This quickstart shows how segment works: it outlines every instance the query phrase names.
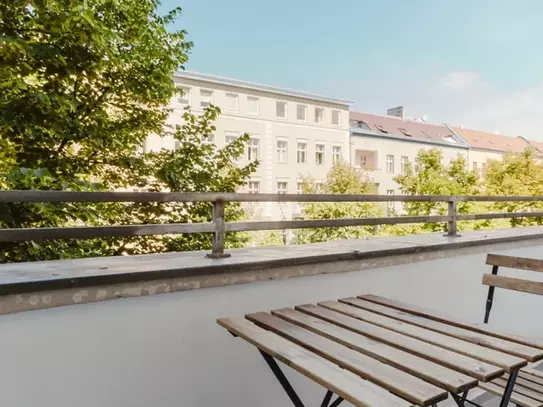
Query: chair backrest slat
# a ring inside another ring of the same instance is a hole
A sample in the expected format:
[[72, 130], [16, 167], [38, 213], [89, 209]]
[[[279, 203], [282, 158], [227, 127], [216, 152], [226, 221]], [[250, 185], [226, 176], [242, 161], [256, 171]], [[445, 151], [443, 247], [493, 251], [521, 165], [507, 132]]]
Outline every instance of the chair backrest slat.
[[533, 281], [489, 274], [485, 274], [482, 281], [483, 285], [502, 288], [517, 291], [539, 295], [543, 295], [543, 282]]
[[531, 271], [543, 272], [543, 260], [539, 259], [526, 258], [520, 257], [503, 255], [493, 254], [487, 254], [486, 264], [496, 266], [518, 269], [524, 270]]

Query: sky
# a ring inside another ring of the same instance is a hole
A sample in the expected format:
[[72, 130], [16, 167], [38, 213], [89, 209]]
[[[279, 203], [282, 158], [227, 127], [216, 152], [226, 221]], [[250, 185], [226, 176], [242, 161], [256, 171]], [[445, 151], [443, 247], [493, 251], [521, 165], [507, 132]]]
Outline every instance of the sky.
[[171, 29], [185, 29], [194, 46], [185, 69], [353, 100], [353, 110], [385, 115], [387, 108], [403, 105], [408, 116], [415, 117], [427, 116], [429, 122], [449, 124], [543, 141], [543, 0], [272, 0], [162, 0], [161, 12], [180, 6], [184, 13]]

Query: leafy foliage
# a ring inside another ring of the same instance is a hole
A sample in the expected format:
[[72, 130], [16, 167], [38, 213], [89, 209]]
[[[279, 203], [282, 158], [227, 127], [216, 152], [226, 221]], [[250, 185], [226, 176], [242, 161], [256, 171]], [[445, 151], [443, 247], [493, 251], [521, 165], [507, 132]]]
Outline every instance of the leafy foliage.
[[[358, 169], [351, 167], [346, 161], [340, 161], [335, 163], [327, 175], [326, 181], [322, 186], [320, 192], [327, 194], [370, 194], [375, 193], [375, 185], [371, 183], [365, 174]], [[302, 204], [304, 219], [331, 219], [377, 217], [384, 215], [384, 209], [380, 204], [363, 202], [347, 203], [327, 203], [314, 202]], [[309, 243], [326, 241], [367, 237], [375, 234], [375, 227], [370, 226], [325, 228], [302, 230], [296, 234], [296, 243]], [[316, 193], [317, 189], [314, 181], [310, 176], [303, 179], [304, 185], [304, 193]]]
[[[468, 171], [465, 158], [460, 155], [447, 166], [443, 164], [442, 150], [437, 149], [420, 150], [416, 157], [417, 167], [417, 172], [411, 163], [408, 163], [405, 174], [397, 175], [394, 179], [399, 185], [403, 192], [410, 195], [476, 195], [480, 193], [479, 176], [475, 171]], [[404, 208], [408, 215], [412, 216], [429, 215], [445, 215], [447, 211], [447, 204], [439, 202], [404, 202]], [[457, 207], [457, 212], [463, 214], [472, 213], [485, 209], [473, 202], [460, 202]], [[422, 231], [436, 231], [445, 230], [445, 224], [427, 223], [422, 226]], [[458, 229], [463, 231], [467, 228], [473, 228], [469, 223], [459, 222]]]
[[[215, 130], [212, 124], [220, 112], [212, 106], [199, 118], [185, 111], [183, 126], [172, 128], [165, 124], [171, 112], [167, 105], [177, 91], [172, 76], [187, 60], [192, 44], [186, 40], [186, 32], [169, 30], [168, 26], [177, 19], [181, 11], [178, 7], [164, 16], [157, 14], [158, 0], [32, 0], [0, 2], [0, 188], [11, 190], [38, 189], [47, 190], [96, 191], [142, 188], [152, 191], [235, 191], [255, 168], [256, 162], [239, 169], [236, 164], [248, 139], [247, 134], [222, 150], [201, 141]], [[193, 222], [210, 220], [211, 212], [209, 205], [201, 204], [13, 204], [0, 206], [0, 227], [49, 227], [71, 225], [99, 225], [170, 222]], [[176, 237], [169, 236], [56, 241], [0, 244], [0, 262], [37, 260], [205, 248], [210, 247], [210, 236], [193, 235]], [[181, 147], [177, 150], [141, 154], [141, 147], [149, 134], [176, 139]], [[231, 205], [226, 208], [226, 219], [235, 220], [242, 213], [239, 206]], [[227, 245], [241, 245], [239, 234], [227, 239]]]
[[[488, 162], [484, 185], [486, 194], [491, 195], [514, 196], [539, 196], [543, 195], [543, 165], [536, 160], [535, 152], [531, 149], [526, 149], [522, 154], [508, 154], [503, 157], [503, 160], [493, 160]], [[543, 211], [543, 202], [531, 201], [533, 202], [497, 202], [492, 205], [493, 211], [518, 212]], [[543, 218], [519, 218], [510, 220], [511, 227], [539, 224], [543, 224]]]

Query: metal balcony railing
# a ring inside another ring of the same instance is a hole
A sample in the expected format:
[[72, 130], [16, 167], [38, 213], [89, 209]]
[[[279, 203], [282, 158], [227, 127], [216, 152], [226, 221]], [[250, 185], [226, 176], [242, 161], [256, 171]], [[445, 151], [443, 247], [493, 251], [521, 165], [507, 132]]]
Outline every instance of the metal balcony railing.
[[[447, 222], [447, 235], [452, 237], [457, 236], [457, 222], [464, 220], [501, 219], [509, 218], [543, 217], [543, 211], [470, 214], [458, 214], [456, 208], [457, 202], [526, 202], [543, 201], [543, 196], [452, 196], [430, 195], [336, 195], [314, 194], [258, 194], [236, 193], [148, 192], [76, 192], [26, 190], [22, 191], [0, 191], [0, 203], [15, 203], [48, 202], [52, 203], [73, 202], [90, 202], [95, 203], [118, 202], [156, 203], [163, 202], [209, 202], [213, 204], [212, 222], [198, 223], [181, 223], [80, 227], [12, 228], [0, 229], [0, 242], [27, 241], [40, 241], [52, 239], [77, 238], [120, 237], [169, 234], [213, 233], [212, 252], [207, 256], [214, 258], [229, 257], [224, 251], [224, 237], [226, 232], [337, 227], [442, 222]], [[388, 217], [266, 221], [225, 222], [224, 209], [227, 202], [448, 202], [448, 215], [400, 216]]]

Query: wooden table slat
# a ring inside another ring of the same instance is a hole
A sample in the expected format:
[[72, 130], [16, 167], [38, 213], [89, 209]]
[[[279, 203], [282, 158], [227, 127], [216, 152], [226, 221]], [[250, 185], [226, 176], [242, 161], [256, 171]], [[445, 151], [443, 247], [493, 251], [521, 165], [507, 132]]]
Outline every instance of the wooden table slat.
[[222, 318], [217, 320], [218, 324], [282, 362], [358, 407], [403, 407], [412, 406], [412, 403], [395, 396], [378, 386], [362, 379], [353, 373], [343, 369], [331, 362], [269, 331], [263, 329], [243, 318]]
[[532, 381], [536, 383], [543, 384], [543, 372], [540, 371], [529, 367], [527, 367], [520, 370], [519, 373], [520, 376]]
[[317, 304], [318, 305], [349, 316], [416, 339], [462, 354], [466, 356], [504, 368], [508, 372], [515, 370], [527, 365], [526, 360], [521, 358], [491, 349], [449, 336], [381, 315], [346, 304], [335, 301], [326, 301]]
[[379, 304], [358, 298], [353, 297], [341, 299], [339, 301], [359, 308], [392, 318], [434, 331], [454, 337], [483, 346], [523, 358], [533, 362], [543, 358], [543, 350], [509, 341], [486, 334], [476, 332], [463, 328], [437, 321], [424, 317], [415, 315]]
[[371, 294], [365, 294], [358, 297], [366, 300], [393, 308], [416, 315], [424, 317], [441, 322], [468, 329], [477, 332], [489, 335], [525, 345], [543, 349], [543, 338], [517, 335], [511, 334], [494, 329], [483, 323], [474, 323], [460, 320], [455, 318], [435, 311], [412, 305], [402, 302]]
[[403, 371], [382, 363], [376, 359], [372, 358], [285, 320], [264, 312], [245, 315], [247, 319], [259, 326], [275, 333], [327, 359], [343, 368], [347, 369], [384, 388], [396, 395], [420, 406], [429, 406], [446, 399], [448, 395], [447, 391], [441, 389]]
[[[523, 385], [517, 380], [514, 387], [515, 392], [524, 396], [531, 398], [540, 402], [543, 402], [543, 394], [533, 390]], [[501, 387], [505, 388], [508, 381], [502, 378], [498, 378], [491, 382], [492, 383], [500, 386]]]
[[309, 304], [305, 305], [297, 306], [296, 309], [373, 339], [387, 344], [461, 372], [483, 381], [488, 381], [503, 374], [503, 369], [499, 367], [465, 356], [430, 343], [421, 341], [375, 325], [368, 323], [322, 307]]
[[[291, 309], [287, 308], [273, 311], [272, 314], [283, 319], [364, 354], [375, 359], [407, 372], [435, 385], [455, 393], [461, 393], [477, 386], [477, 380], [466, 375], [387, 344], [372, 339], [305, 313]], [[503, 370], [496, 368], [496, 373], [500, 374]]]
[[[527, 407], [543, 407], [542, 403], [538, 401], [520, 394], [515, 391], [513, 391], [510, 402], [518, 404]], [[482, 389], [499, 397], [503, 396], [504, 388], [493, 383], [489, 382], [490, 383], [480, 383], [479, 386]]]

